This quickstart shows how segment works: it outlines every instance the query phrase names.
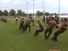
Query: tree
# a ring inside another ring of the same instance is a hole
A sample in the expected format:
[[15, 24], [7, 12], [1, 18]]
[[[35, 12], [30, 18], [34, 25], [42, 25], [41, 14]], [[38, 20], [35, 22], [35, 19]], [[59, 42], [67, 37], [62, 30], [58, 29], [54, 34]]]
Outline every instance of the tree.
[[43, 12], [37, 11], [36, 16], [43, 16]]
[[4, 15], [3, 14], [2, 10], [0, 10], [0, 16]]
[[11, 17], [12, 16], [15, 16], [16, 15], [16, 11], [13, 9], [11, 9], [9, 13]]
[[22, 12], [22, 16], [26, 16], [28, 15], [24, 12]]
[[22, 16], [22, 12], [23, 11], [19, 10], [17, 11], [17, 15], [18, 15]]
[[8, 11], [6, 10], [4, 10], [3, 13], [4, 16], [8, 16]]
[[45, 15], [48, 16], [51, 14], [47, 12], [46, 11]]

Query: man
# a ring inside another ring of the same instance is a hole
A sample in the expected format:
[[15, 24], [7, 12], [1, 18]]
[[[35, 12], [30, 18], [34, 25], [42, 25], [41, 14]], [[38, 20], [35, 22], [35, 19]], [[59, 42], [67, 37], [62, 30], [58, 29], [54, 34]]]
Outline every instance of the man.
[[6, 23], [7, 23], [7, 18], [5, 18], [1, 17], [0, 20]]
[[48, 28], [44, 31], [45, 37], [45, 39], [48, 39], [50, 35], [51, 35], [53, 30], [56, 25], [56, 22], [53, 17], [52, 18], [48, 23]]
[[16, 22], [18, 25], [18, 17], [16, 17]]
[[55, 15], [55, 20], [58, 25], [59, 23], [59, 19], [58, 15]]
[[3, 22], [7, 23], [7, 19], [5, 18], [2, 19]]
[[29, 15], [28, 20], [29, 18], [31, 22], [34, 27], [34, 15], [30, 14]]
[[46, 17], [47, 25], [49, 21], [52, 20], [53, 15], [48, 15], [50, 16]]
[[31, 25], [30, 27], [31, 23], [30, 19], [26, 19], [23, 26], [24, 26], [24, 28], [23, 32], [24, 32], [28, 29], [26, 28], [29, 28], [29, 33], [31, 30]]
[[24, 27], [23, 24], [24, 26], [24, 18], [21, 18], [21, 23], [20, 21], [19, 29], [23, 31]]
[[50, 21], [49, 17], [50, 16], [46, 17], [46, 22], [48, 25], [49, 19]]
[[44, 31], [44, 28], [42, 22], [38, 21], [37, 22], [39, 29], [36, 30], [34, 36], [37, 36], [39, 33]]
[[42, 21], [44, 25], [45, 23], [45, 16], [43, 16], [43, 20]]
[[64, 20], [64, 22], [58, 26], [59, 28], [59, 30], [54, 33], [54, 38], [53, 36], [52, 40], [57, 41], [57, 38], [59, 35], [67, 30], [67, 25], [68, 27], [67, 23], [68, 25], [68, 21], [65, 17]]

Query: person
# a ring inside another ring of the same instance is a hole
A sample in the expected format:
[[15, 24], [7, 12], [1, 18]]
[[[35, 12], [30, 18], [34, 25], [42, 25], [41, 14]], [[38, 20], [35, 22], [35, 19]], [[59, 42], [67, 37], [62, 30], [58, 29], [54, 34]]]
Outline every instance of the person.
[[18, 25], [18, 17], [16, 17], [16, 22]]
[[24, 27], [23, 24], [24, 26], [24, 18], [21, 18], [20, 25], [19, 24], [19, 29], [23, 31]]
[[48, 39], [50, 35], [51, 35], [53, 30], [56, 25], [56, 22], [53, 17], [52, 17], [50, 21], [48, 22], [48, 26], [44, 32], [45, 36], [45, 39]]
[[52, 40], [57, 41], [58, 36], [63, 33], [67, 30], [68, 22], [68, 21], [65, 17], [64, 20], [64, 22], [60, 24], [59, 24], [58, 28], [60, 29], [54, 33], [54, 38], [53, 36]]
[[47, 18], [46, 16], [47, 25], [49, 21], [52, 20], [53, 15], [50, 14]]
[[50, 20], [49, 16], [47, 17], [46, 18], [46, 22], [48, 25], [49, 20]]
[[34, 36], [37, 36], [39, 33], [44, 31], [43, 23], [39, 21], [37, 21], [37, 24], [39, 25], [36, 25], [40, 28], [36, 30]]
[[29, 18], [31, 22], [34, 27], [34, 15], [30, 14], [29, 13], [28, 20]]
[[33, 26], [35, 25], [35, 22], [33, 17], [31, 21]]
[[29, 33], [31, 30], [31, 23], [30, 19], [26, 19], [23, 26], [24, 26], [23, 32], [24, 32], [28, 29], [26, 28], [29, 28]]
[[43, 20], [42, 21], [44, 25], [45, 23], [45, 16], [43, 16]]
[[55, 15], [55, 20], [58, 25], [59, 23], [59, 19], [58, 15]]
[[6, 23], [7, 23], [7, 18], [2, 18], [2, 21]]

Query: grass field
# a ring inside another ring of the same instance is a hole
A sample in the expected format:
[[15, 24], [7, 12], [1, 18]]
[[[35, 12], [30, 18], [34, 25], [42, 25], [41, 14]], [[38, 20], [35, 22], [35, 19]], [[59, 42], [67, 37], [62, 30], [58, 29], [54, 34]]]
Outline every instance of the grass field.
[[[68, 32], [67, 31], [65, 32], [60, 36], [59, 37], [59, 41], [57, 42], [53, 42], [51, 39], [52, 35], [48, 40], [44, 40], [44, 33], [40, 33], [39, 35], [35, 37], [33, 36], [36, 28], [38, 27], [33, 27], [32, 25], [32, 29], [30, 33], [27, 31], [23, 33], [23, 32], [19, 30], [17, 24], [12, 20], [10, 20], [10, 22], [9, 20], [7, 24], [3, 22], [0, 22], [0, 51], [49, 51], [49, 50], [54, 48], [58, 49], [62, 51], [68, 51]], [[56, 30], [55, 29], [55, 31], [56, 31]], [[53, 33], [54, 33], [54, 32], [53, 31]]]

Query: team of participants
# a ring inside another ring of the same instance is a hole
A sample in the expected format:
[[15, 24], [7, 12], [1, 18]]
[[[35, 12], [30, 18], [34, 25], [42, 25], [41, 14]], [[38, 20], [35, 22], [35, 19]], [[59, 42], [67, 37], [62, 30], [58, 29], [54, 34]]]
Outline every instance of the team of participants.
[[[21, 18], [19, 26], [19, 29], [24, 32], [25, 32], [28, 28], [30, 33], [31, 31], [32, 24], [34, 27], [35, 25], [35, 24], [37, 25], [37, 29], [35, 31], [34, 36], [37, 36], [40, 32], [44, 32], [44, 36], [46, 40], [50, 37], [51, 34], [52, 36], [53, 32], [52, 34], [53, 30], [54, 32], [54, 35], [51, 39], [54, 41], [57, 41], [58, 40], [58, 36], [65, 32], [67, 30], [68, 24], [68, 19], [67, 18], [63, 18], [63, 21], [60, 21], [59, 17], [56, 15], [54, 16], [50, 15], [50, 16], [45, 18], [44, 16], [42, 21], [39, 20], [38, 19], [36, 24], [35, 22], [34, 19], [30, 14], [29, 17], [25, 19], [23, 18]], [[17, 18], [16, 21], [18, 21]], [[57, 30], [55, 31], [54, 31], [55, 29]]]

